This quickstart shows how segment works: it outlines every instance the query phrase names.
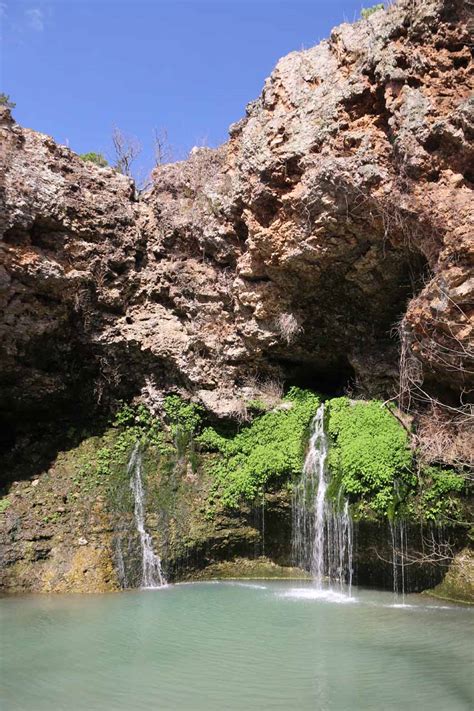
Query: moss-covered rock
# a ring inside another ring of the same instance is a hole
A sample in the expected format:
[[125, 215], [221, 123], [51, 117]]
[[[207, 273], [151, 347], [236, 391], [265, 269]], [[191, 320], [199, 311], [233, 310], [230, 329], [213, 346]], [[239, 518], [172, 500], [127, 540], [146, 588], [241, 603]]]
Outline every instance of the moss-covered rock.
[[464, 548], [454, 558], [442, 582], [433, 589], [427, 591], [428, 594], [439, 598], [467, 603], [474, 604], [474, 552], [468, 548]]
[[109, 432], [102, 438], [89, 438], [76, 448], [59, 454], [50, 469], [32, 480], [13, 482], [7, 495], [10, 504], [0, 515], [0, 583], [2, 587], [14, 591], [30, 590], [40, 592], [93, 592], [118, 590], [119, 585], [112, 559], [112, 524], [107, 508], [106, 483], [96, 469], [97, 454], [111, 436]]
[[278, 565], [269, 558], [263, 556], [254, 559], [242, 558], [238, 557], [229, 561], [225, 561], [209, 565], [192, 576], [193, 580], [226, 579], [282, 579], [307, 580], [312, 578], [308, 572], [295, 567]]
[[[205, 428], [204, 411], [173, 396], [166, 399], [161, 420], [142, 406], [124, 405], [103, 435], [84, 439], [80, 445], [59, 454], [50, 468], [34, 479], [14, 482], [0, 501], [0, 585], [9, 590], [96, 592], [138, 586], [141, 582], [141, 547], [135, 519], [128, 461], [137, 441], [140, 445], [146, 516], [145, 524], [168, 581], [213, 577], [299, 577], [302, 573], [291, 568], [292, 492], [303, 465], [309, 425], [321, 400], [313, 393], [292, 389], [282, 403], [270, 412], [255, 411], [253, 422], [241, 428]], [[405, 517], [409, 556], [414, 559], [426, 533], [440, 521], [466, 516], [464, 476], [431, 467], [414, 476], [413, 455], [408, 446], [408, 434], [392, 414], [375, 401], [366, 402], [337, 398], [327, 402], [331, 479], [329, 494], [348, 496], [356, 522], [355, 581], [391, 587], [392, 569], [389, 518]], [[442, 578], [439, 566], [413, 564], [405, 577], [411, 591], [434, 585]], [[452, 568], [443, 587], [471, 586], [473, 582]], [[466, 543], [465, 527], [459, 526], [452, 536], [456, 551]]]

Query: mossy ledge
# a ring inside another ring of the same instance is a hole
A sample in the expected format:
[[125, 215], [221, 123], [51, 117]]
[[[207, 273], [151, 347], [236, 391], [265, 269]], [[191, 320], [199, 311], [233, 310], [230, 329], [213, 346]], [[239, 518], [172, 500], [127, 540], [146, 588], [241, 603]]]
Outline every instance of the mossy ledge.
[[[142, 442], [147, 515], [146, 524], [169, 581], [225, 577], [308, 577], [305, 572], [293, 568], [291, 553], [291, 492], [303, 465], [310, 423], [322, 398], [311, 391], [292, 388], [282, 400], [267, 410], [261, 403], [252, 403], [250, 422], [212, 424], [202, 407], [173, 395], [165, 398], [161, 411], [154, 415], [142, 404], [121, 406], [103, 435], [86, 438], [76, 447], [59, 454], [50, 469], [31, 480], [15, 481], [0, 501], [1, 585], [7, 590], [98, 592], [140, 585], [140, 555], [127, 462], [135, 442]], [[392, 584], [388, 523], [404, 519], [410, 534], [410, 555], [415, 556], [423, 545], [423, 532], [443, 526], [455, 554], [466, 545], [470, 501], [463, 472], [420, 466], [410, 444], [409, 431], [397, 420], [397, 414], [378, 401], [353, 401], [345, 397], [326, 400], [327, 428], [331, 443], [329, 462], [332, 477], [329, 494], [336, 501], [341, 491], [348, 497], [356, 527], [356, 582], [387, 587]], [[447, 566], [420, 560], [407, 577], [412, 591], [440, 583]], [[473, 581], [456, 571], [456, 558], [444, 582], [436, 588], [436, 594], [471, 601]]]

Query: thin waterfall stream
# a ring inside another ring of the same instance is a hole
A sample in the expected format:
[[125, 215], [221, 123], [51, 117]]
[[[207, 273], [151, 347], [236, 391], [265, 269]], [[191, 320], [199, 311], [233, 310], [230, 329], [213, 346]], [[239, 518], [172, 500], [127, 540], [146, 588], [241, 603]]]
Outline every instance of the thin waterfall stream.
[[330, 478], [327, 463], [329, 444], [324, 425], [325, 408], [323, 403], [319, 408], [311, 424], [311, 435], [300, 481], [296, 487], [293, 499], [293, 538], [292, 542], [294, 562], [299, 567], [310, 570], [318, 588], [322, 588], [323, 579], [338, 583], [341, 588], [344, 583], [348, 583], [350, 595], [352, 582], [353, 550], [353, 527], [348, 501], [344, 499], [341, 491], [334, 504], [327, 495]]
[[404, 521], [399, 520], [389, 523], [390, 531], [392, 551], [393, 590], [396, 596], [401, 595], [402, 601], [403, 605], [405, 601], [406, 586], [405, 581], [405, 565], [407, 558], [407, 538], [406, 525]]
[[136, 528], [139, 535], [142, 554], [142, 572], [141, 587], [146, 588], [154, 588], [161, 587], [167, 584], [161, 566], [161, 558], [153, 551], [152, 541], [151, 537], [145, 528], [145, 495], [142, 474], [142, 451], [140, 442], [137, 442], [131, 454], [128, 464], [127, 471], [130, 477], [130, 485], [134, 498], [134, 513]]

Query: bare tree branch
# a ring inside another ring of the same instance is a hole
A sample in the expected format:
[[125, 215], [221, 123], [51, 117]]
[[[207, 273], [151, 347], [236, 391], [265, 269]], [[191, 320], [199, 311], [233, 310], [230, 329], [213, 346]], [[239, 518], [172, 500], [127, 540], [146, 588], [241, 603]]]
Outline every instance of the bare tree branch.
[[115, 155], [115, 168], [124, 175], [129, 177], [133, 177], [132, 170], [132, 166], [138, 156], [142, 150], [142, 146], [136, 137], [125, 135], [118, 127], [114, 127], [112, 135], [112, 139]]

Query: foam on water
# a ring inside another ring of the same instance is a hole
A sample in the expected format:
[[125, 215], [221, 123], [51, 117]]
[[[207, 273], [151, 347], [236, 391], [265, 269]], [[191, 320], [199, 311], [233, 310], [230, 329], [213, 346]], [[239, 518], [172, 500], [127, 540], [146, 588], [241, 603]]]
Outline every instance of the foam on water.
[[338, 604], [352, 603], [357, 602], [356, 598], [344, 593], [329, 589], [313, 588], [293, 588], [278, 595], [281, 597], [297, 599], [312, 600], [330, 602]]

